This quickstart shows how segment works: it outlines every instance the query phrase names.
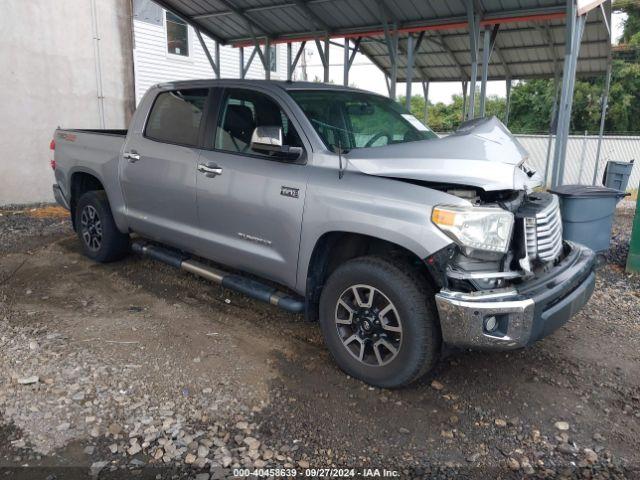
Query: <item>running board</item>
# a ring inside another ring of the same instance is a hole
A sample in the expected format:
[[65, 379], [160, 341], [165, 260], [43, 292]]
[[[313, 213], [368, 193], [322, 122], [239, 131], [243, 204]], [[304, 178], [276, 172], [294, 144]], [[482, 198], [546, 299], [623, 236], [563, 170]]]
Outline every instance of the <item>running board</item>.
[[158, 246], [134, 242], [131, 249], [137, 253], [181, 269], [214, 282], [224, 287], [244, 294], [252, 298], [274, 305], [290, 312], [297, 313], [303, 312], [305, 306], [303, 300], [292, 296], [255, 280], [222, 271]]

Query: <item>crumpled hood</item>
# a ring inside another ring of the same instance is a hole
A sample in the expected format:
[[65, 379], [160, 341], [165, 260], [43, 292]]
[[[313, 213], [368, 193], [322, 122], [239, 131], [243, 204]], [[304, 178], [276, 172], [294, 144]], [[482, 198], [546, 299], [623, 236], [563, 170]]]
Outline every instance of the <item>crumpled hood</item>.
[[344, 155], [349, 165], [366, 174], [379, 176], [464, 185], [479, 187], [487, 191], [502, 190], [530, 190], [541, 183], [541, 178], [537, 174], [530, 177], [521, 166], [529, 155], [518, 141], [496, 117], [473, 120], [462, 125], [460, 129], [453, 134], [444, 138], [396, 144], [380, 147], [355, 149]]

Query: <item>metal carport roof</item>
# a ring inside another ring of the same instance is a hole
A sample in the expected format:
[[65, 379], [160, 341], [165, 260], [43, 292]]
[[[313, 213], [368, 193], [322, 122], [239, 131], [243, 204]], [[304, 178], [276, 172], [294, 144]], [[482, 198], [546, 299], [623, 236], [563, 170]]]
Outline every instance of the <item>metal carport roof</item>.
[[[408, 33], [424, 37], [415, 53], [415, 80], [428, 79], [432, 81], [461, 81], [470, 78], [471, 68], [467, 4], [466, 0], [257, 0], [156, 0], [164, 7], [173, 11], [219, 43], [250, 47], [255, 41], [275, 43], [330, 38], [363, 38], [359, 49], [387, 74], [391, 74], [391, 60], [384, 39], [383, 18], [399, 35], [399, 47], [397, 81], [405, 81], [406, 57], [403, 53]], [[554, 77], [554, 62], [562, 59], [565, 41], [566, 0], [474, 0], [481, 15], [481, 28], [499, 25], [488, 73], [489, 79]], [[595, 8], [590, 12], [585, 29], [576, 72], [582, 76], [604, 74], [611, 48], [605, 18], [601, 9]]]
[[[241, 77], [245, 77], [246, 67], [257, 55], [265, 68], [265, 78], [270, 76], [270, 43], [287, 43], [288, 79], [307, 41], [315, 41], [324, 69], [324, 82], [329, 80], [329, 47], [331, 39], [344, 38], [344, 83], [348, 84], [348, 73], [356, 51], [360, 51], [386, 74], [391, 98], [396, 98], [396, 83], [404, 80], [406, 84], [406, 101], [409, 106], [412, 81], [421, 81], [427, 97], [429, 81], [462, 81], [465, 93], [469, 84], [466, 118], [475, 118], [476, 82], [481, 71], [480, 114], [484, 116], [487, 80], [507, 79], [507, 119], [511, 80], [553, 76], [561, 92], [554, 102], [554, 117], [557, 111], [557, 136], [554, 146], [554, 159], [551, 182], [554, 186], [562, 182], [574, 86], [576, 76], [606, 74], [600, 131], [602, 137], [611, 72], [611, 0], [155, 0], [158, 4], [180, 16], [194, 27], [215, 73], [219, 77], [219, 44], [230, 44], [240, 47]], [[202, 39], [201, 31], [216, 41], [215, 57], [211, 55]], [[245, 46], [254, 46], [247, 63], [244, 58]], [[303, 42], [297, 54], [293, 55], [292, 42]]]
[[[555, 63], [563, 59], [566, 23], [563, 16], [558, 18], [542, 19], [538, 17], [533, 20], [501, 23], [496, 33], [493, 54], [489, 60], [488, 80], [544, 78], [553, 78], [555, 73]], [[440, 31], [427, 31], [415, 52], [414, 80], [447, 81], [459, 81], [469, 79], [471, 74], [471, 60], [468, 28]], [[611, 49], [608, 33], [604, 23], [601, 10], [597, 9], [589, 14], [581, 45], [577, 68], [577, 76], [595, 76], [604, 74]], [[379, 38], [369, 38], [360, 42], [360, 50], [389, 75], [391, 64], [386, 45]], [[407, 57], [401, 53], [398, 57], [398, 81], [405, 81]], [[407, 34], [400, 36], [399, 45], [401, 52], [406, 50]], [[486, 23], [488, 29], [494, 24]]]

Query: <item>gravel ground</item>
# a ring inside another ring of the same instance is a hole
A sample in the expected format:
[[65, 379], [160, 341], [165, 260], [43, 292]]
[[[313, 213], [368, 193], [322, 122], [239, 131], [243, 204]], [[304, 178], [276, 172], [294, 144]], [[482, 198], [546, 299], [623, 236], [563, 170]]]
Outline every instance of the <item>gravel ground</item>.
[[203, 480], [231, 477], [235, 468], [354, 468], [356, 477], [367, 473], [364, 468], [394, 469], [400, 478], [640, 478], [640, 278], [623, 272], [634, 209], [630, 201], [618, 208], [611, 250], [602, 257], [596, 291], [589, 303], [567, 326], [530, 348], [510, 353], [451, 351], [422, 383], [400, 390], [374, 389], [342, 374], [329, 359], [317, 326], [153, 261], [132, 256], [117, 264], [97, 265], [83, 257], [63, 211], [45, 205], [0, 209], [0, 478], [195, 478]]

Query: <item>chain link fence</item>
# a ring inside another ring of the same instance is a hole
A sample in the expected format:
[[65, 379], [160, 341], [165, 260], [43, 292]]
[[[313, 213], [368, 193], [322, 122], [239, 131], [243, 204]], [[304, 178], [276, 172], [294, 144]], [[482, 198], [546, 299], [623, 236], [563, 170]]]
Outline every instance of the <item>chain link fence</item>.
[[[598, 139], [598, 135], [570, 135], [568, 142], [563, 184], [591, 184], [593, 179], [595, 166]], [[637, 190], [640, 182], [640, 136], [607, 135], [603, 137], [596, 181], [597, 184], [602, 184], [602, 179], [607, 161], [611, 160], [628, 162], [636, 159], [628, 185], [628, 191]], [[530, 155], [528, 164], [542, 174], [544, 174], [550, 135], [520, 135], [515, 135]], [[553, 162], [554, 135], [551, 139], [550, 163]], [[548, 177], [550, 177], [551, 166], [550, 164]]]

